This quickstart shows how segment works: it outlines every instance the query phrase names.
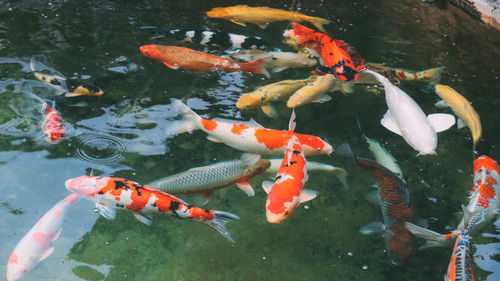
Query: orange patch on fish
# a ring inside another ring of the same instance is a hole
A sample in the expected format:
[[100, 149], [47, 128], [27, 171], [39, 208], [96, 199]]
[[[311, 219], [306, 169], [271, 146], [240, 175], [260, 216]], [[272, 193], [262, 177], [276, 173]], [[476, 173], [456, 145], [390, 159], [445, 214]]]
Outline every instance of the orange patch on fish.
[[15, 252], [13, 252], [10, 257], [9, 261], [7, 262], [10, 264], [16, 264], [18, 262], [18, 258]]
[[302, 145], [306, 145], [314, 149], [319, 150], [323, 149], [324, 147], [324, 141], [317, 137], [309, 135], [297, 134], [295, 134], [298, 138]]
[[242, 124], [234, 123], [232, 128], [231, 131], [233, 134], [240, 135], [242, 134], [242, 131], [249, 128], [248, 126]]
[[265, 129], [255, 129], [255, 133], [254, 135], [259, 143], [263, 143], [267, 148], [271, 150], [279, 148], [286, 146], [287, 142], [287, 136], [288, 132]]
[[215, 130], [217, 126], [217, 122], [212, 120], [205, 119], [201, 119], [201, 121], [200, 121], [202, 125], [206, 130], [211, 131]]

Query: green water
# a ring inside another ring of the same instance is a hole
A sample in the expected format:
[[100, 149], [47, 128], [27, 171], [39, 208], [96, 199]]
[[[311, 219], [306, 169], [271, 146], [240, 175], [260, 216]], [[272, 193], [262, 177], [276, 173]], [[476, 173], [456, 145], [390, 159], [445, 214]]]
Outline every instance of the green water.
[[[246, 3], [237, 1], [0, 1], [0, 192], [0, 259], [6, 263], [15, 245], [44, 213], [70, 193], [63, 187], [66, 179], [86, 174], [122, 177], [142, 183], [195, 167], [238, 158], [242, 153], [223, 144], [207, 141], [202, 131], [168, 138], [164, 132], [177, 116], [169, 106], [171, 97], [182, 99], [202, 116], [246, 120], [253, 118], [267, 128], [286, 129], [291, 111], [280, 104], [278, 118], [270, 119], [258, 110], [241, 112], [234, 105], [240, 95], [262, 85], [286, 79], [303, 79], [309, 75], [309, 69], [287, 70], [272, 76], [271, 80], [252, 74], [214, 72], [204, 73], [169, 69], [160, 63], [142, 56], [138, 46], [151, 43], [183, 45], [167, 39], [151, 39], [152, 35], [140, 27], [153, 26], [165, 28], [216, 28], [224, 31], [264, 37], [272, 47], [290, 50], [280, 42], [287, 22], [272, 23], [265, 31], [250, 23], [246, 28], [226, 21], [207, 18], [204, 13], [214, 7]], [[306, 187], [320, 192], [317, 198], [300, 206], [289, 219], [276, 226], [266, 222], [264, 206], [267, 194], [259, 187], [264, 175], [250, 180], [257, 194], [250, 198], [233, 186], [216, 192], [206, 208], [236, 213], [242, 219], [227, 225], [236, 243], [231, 243], [215, 231], [196, 223], [156, 214], [151, 226], [141, 224], [128, 212], [119, 212], [115, 220], [109, 221], [93, 213], [93, 204], [82, 199], [68, 215], [62, 235], [54, 244], [55, 252], [23, 280], [442, 280], [450, 257], [451, 249], [427, 249], [412, 256], [401, 266], [392, 265], [384, 250], [382, 235], [363, 236], [358, 229], [371, 221], [382, 219], [380, 210], [364, 199], [373, 181], [369, 173], [337, 156], [333, 155], [307, 158], [345, 168], [349, 173], [350, 190], [345, 190], [333, 175], [323, 172], [310, 172]], [[484, 135], [478, 146], [478, 152], [499, 160], [500, 121], [498, 89], [500, 72], [500, 32], [472, 19], [452, 5], [423, 3], [417, 0], [379, 1], [252, 1], [252, 5], [296, 10], [332, 20], [326, 31], [355, 47], [366, 60], [414, 70], [446, 66], [441, 83], [450, 85], [468, 99], [481, 117]], [[442, 232], [452, 231], [461, 219], [461, 204], [467, 204], [467, 195], [472, 185], [472, 142], [469, 130], [454, 127], [440, 134], [436, 156], [420, 156], [399, 137], [383, 128], [379, 122], [387, 109], [383, 95], [375, 95], [356, 87], [356, 92], [348, 96], [335, 93], [331, 102], [297, 108], [297, 132], [313, 134], [325, 138], [334, 146], [348, 141], [358, 156], [372, 157], [356, 125], [356, 115], [361, 120], [365, 134], [380, 141], [398, 160], [415, 199], [420, 218], [429, 218], [429, 228]], [[92, 82], [102, 88], [106, 94], [99, 97], [57, 98], [56, 105], [67, 125], [68, 137], [58, 145], [48, 145], [41, 136], [41, 115], [35, 110], [36, 105], [25, 93], [32, 92], [44, 98], [54, 98], [55, 90], [35, 79], [29, 65], [33, 57], [39, 70]], [[500, 280], [500, 223], [496, 222], [473, 240], [473, 267], [476, 280]], [[403, 82], [400, 87], [411, 95], [426, 113], [448, 112], [434, 107], [437, 97], [424, 82]], [[184, 46], [203, 51], [208, 49], [194, 44]], [[89, 104], [85, 107], [70, 106], [83, 101]], [[5, 277], [6, 267], [2, 265], [0, 275]]]

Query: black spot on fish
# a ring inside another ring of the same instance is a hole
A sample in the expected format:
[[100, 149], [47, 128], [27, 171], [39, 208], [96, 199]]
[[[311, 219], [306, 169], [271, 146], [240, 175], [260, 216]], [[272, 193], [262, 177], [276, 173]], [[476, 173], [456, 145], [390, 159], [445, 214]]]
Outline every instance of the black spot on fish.
[[280, 179], [282, 176], [281, 175], [277, 175], [279, 176], [275, 177], [275, 181]]
[[206, 209], [204, 211], [208, 214], [210, 214], [210, 211]]
[[180, 207], [180, 202], [175, 201], [171, 201], [169, 208], [169, 210], [173, 212], [179, 209]]
[[140, 189], [144, 189], [144, 186], [142, 185], [137, 184], [133, 184], [134, 187], [138, 195], [138, 196], [142, 196], [142, 191], [141, 193]]
[[179, 41], [183, 40], [187, 38], [185, 30], [173, 30], [169, 32], [175, 40], [179, 40]]
[[218, 30], [214, 30], [209, 40], [206, 44], [210, 46], [212, 46], [219, 47], [223, 49], [234, 48], [234, 45], [231, 39], [230, 34]]
[[191, 205], [187, 205], [187, 208], [190, 209], [193, 207]]
[[331, 52], [328, 54], [331, 56], [333, 56], [333, 53]]
[[293, 150], [293, 154], [298, 155], [300, 155], [301, 152], [297, 150]]
[[124, 181], [114, 181], [115, 183], [115, 190], [119, 189], [123, 189], [128, 190], [129, 188]]
[[[254, 48], [259, 49], [264, 49], [266, 44], [266, 42], [262, 39], [258, 37], [248, 37], [247, 36], [241, 45], [241, 48], [244, 49], [250, 49]], [[234, 47], [234, 43], [232, 43], [233, 45]]]
[[103, 191], [99, 191], [98, 194], [103, 195], [105, 193]]
[[125, 208], [125, 206], [121, 204], [118, 204], [118, 203], [114, 205], [118, 208]]
[[192, 39], [191, 39], [193, 43], [200, 43], [202, 39], [202, 32], [198, 30], [195, 30], [194, 33], [194, 35]]
[[157, 207], [158, 207], [156, 203], [157, 202], [153, 202], [151, 205], [151, 206], [156, 208]]

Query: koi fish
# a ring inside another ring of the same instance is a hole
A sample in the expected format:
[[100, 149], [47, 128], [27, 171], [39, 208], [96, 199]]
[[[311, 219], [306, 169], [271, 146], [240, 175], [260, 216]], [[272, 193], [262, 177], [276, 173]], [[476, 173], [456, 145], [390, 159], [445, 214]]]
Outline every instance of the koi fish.
[[387, 78], [377, 73], [370, 70], [365, 71], [373, 75], [383, 84], [385, 92], [385, 96], [388, 109], [381, 121], [382, 126], [395, 133], [402, 136], [405, 141], [414, 149], [420, 153], [417, 155], [436, 155], [435, 150], [437, 146], [437, 133], [449, 129], [455, 122], [455, 118], [449, 114], [431, 114], [427, 116], [412, 98], [398, 87], [393, 85]]
[[284, 52], [278, 51], [268, 52], [260, 50], [243, 50], [238, 53], [232, 55], [232, 57], [238, 59], [246, 61], [250, 61], [263, 58], [271, 58], [263, 63], [266, 68], [271, 68], [273, 72], [280, 72], [286, 69], [291, 68], [303, 68], [312, 67], [317, 65], [317, 61], [306, 56], [307, 55], [291, 52]]
[[197, 71], [215, 71], [219, 70], [227, 72], [234, 72], [236, 71], [249, 72], [257, 74], [262, 74], [269, 78], [270, 76], [268, 71], [262, 65], [266, 58], [261, 59], [246, 63], [239, 63], [230, 59], [199, 52], [183, 47], [159, 45], [144, 45], [140, 47], [140, 49], [144, 56], [161, 61], [165, 65], [170, 68], [175, 70], [181, 68]]
[[33, 270], [39, 263], [47, 258], [54, 252], [54, 248], [49, 246], [57, 239], [62, 231], [62, 224], [70, 207], [78, 200], [77, 194], [71, 194], [64, 199], [53, 206], [30, 230], [21, 240], [14, 249], [7, 264], [7, 280], [12, 281], [19, 280], [23, 278], [25, 274]]
[[314, 199], [317, 195], [317, 191], [303, 189], [304, 185], [308, 178], [306, 166], [306, 162], [301, 143], [297, 136], [293, 132], [295, 128], [295, 114], [293, 110], [289, 125], [288, 138], [289, 138], [285, 154], [277, 174], [274, 182], [266, 181], [262, 182], [262, 187], [268, 195], [265, 207], [267, 220], [271, 223], [278, 223], [290, 217], [299, 204]]
[[396, 160], [393, 155], [391, 155], [389, 151], [384, 147], [376, 140], [368, 137], [362, 131], [359, 119], [357, 120], [358, 127], [368, 145], [368, 149], [371, 151], [375, 158], [376, 162], [389, 169], [401, 179], [404, 181], [402, 171]]
[[55, 105], [51, 105], [47, 102], [44, 102], [43, 105], [44, 120], [42, 126], [42, 132], [45, 139], [48, 143], [52, 144], [56, 144], [62, 141], [62, 137], [64, 136], [65, 132], [63, 120], [59, 112], [55, 109]]
[[310, 23], [320, 30], [324, 31], [323, 25], [330, 23], [330, 21], [322, 18], [303, 15], [299, 13], [279, 9], [275, 9], [267, 7], [250, 7], [246, 5], [235, 5], [237, 6], [223, 7], [216, 7], [206, 13], [208, 17], [225, 19], [242, 26], [246, 26], [246, 23], [252, 23], [258, 25], [260, 28], [265, 29], [269, 23], [280, 21], [288, 21], [303, 22], [305, 21]]
[[38, 72], [34, 72], [34, 76], [39, 80], [48, 84], [57, 89], [57, 95], [64, 95], [65, 97], [90, 96], [99, 96], [105, 93], [99, 88], [93, 85], [87, 83], [83, 83], [79, 81], [71, 79], [66, 79], [62, 77], [55, 75], [51, 75], [43, 74]]
[[[349, 189], [349, 185], [347, 179], [348, 174], [345, 169], [327, 164], [317, 162], [308, 160], [306, 163], [306, 167], [307, 171], [319, 171], [332, 172], [335, 176], [341, 183], [345, 189]], [[268, 159], [272, 165], [264, 172], [267, 174], [276, 174], [281, 166], [282, 159]]]
[[163, 178], [154, 181], [148, 185], [152, 187], [166, 192], [172, 194], [189, 194], [187, 193], [201, 194], [201, 201], [203, 205], [207, 203], [215, 190], [234, 184], [249, 196], [254, 196], [254, 191], [249, 182], [251, 178], [265, 171], [271, 164], [269, 160], [265, 159], [261, 159], [260, 155], [244, 153], [239, 160], [227, 161], [202, 167], [193, 168], [185, 172], [173, 175]]
[[237, 108], [246, 110], [261, 107], [261, 109], [268, 117], [277, 117], [278, 114], [275, 108], [273, 107], [272, 102], [276, 102], [288, 100], [289, 97], [299, 89], [314, 81], [319, 76], [313, 75], [306, 79], [300, 80], [285, 80], [263, 86], [252, 92], [242, 95], [236, 103]]
[[366, 63], [367, 68], [374, 71], [378, 72], [380, 74], [385, 76], [392, 81], [394, 79], [406, 81], [417, 80], [423, 80], [428, 82], [432, 84], [437, 84], [440, 80], [443, 72], [445, 68], [444, 66], [433, 68], [421, 71], [414, 71], [406, 69], [386, 66], [385, 64], [375, 63]]
[[151, 214], [156, 213], [163, 213], [180, 218], [185, 219], [195, 220], [216, 230], [233, 242], [235, 242], [225, 227], [225, 223], [235, 220], [239, 220], [239, 217], [231, 213], [212, 210], [205, 210], [188, 204], [182, 200], [165, 192], [121, 178], [111, 177], [85, 176], [69, 179], [64, 183], [67, 189], [86, 199], [95, 203], [97, 208], [102, 216], [108, 219], [114, 219], [116, 215], [116, 209], [126, 209], [132, 211], [134, 216], [141, 222], [150, 225], [152, 222]]
[[187, 30], [181, 29], [165, 30], [154, 27], [148, 27], [160, 36], [177, 39], [176, 40], [200, 44], [205, 46], [221, 48], [222, 49], [263, 49], [269, 44], [259, 36], [248, 36], [239, 34], [229, 33], [218, 30]]
[[[224, 119], [215, 119], [211, 120], [202, 118], [179, 100], [172, 99], [172, 107], [184, 116], [184, 120], [179, 120], [170, 127], [168, 134], [179, 134], [196, 130], [201, 130], [208, 134], [208, 140], [216, 142], [222, 142], [236, 149], [251, 153], [262, 155], [282, 155], [285, 153], [288, 140], [288, 132], [279, 130], [265, 128], [252, 119], [248, 122], [226, 120]], [[316, 136], [294, 133], [302, 143], [305, 155], [310, 155], [331, 154], [333, 151], [333, 147], [325, 141]]]
[[458, 234], [455, 244], [450, 262], [448, 266], [447, 272], [444, 279], [446, 281], [474, 281], [474, 275], [473, 275], [471, 258], [470, 247], [471, 238], [466, 228]]
[[451, 247], [455, 239], [462, 230], [467, 229], [470, 235], [474, 237], [482, 231], [486, 226], [491, 224], [494, 220], [498, 209], [500, 209], [500, 200], [497, 194], [500, 194], [500, 168], [496, 161], [484, 155], [479, 157], [475, 160], [473, 169], [474, 181], [469, 197], [470, 198], [467, 207], [463, 206], [464, 211], [464, 215], [459, 225], [453, 232], [444, 235], [415, 225], [410, 223], [405, 224], [409, 231], [419, 238], [423, 238], [427, 242], [420, 248], [437, 247]]
[[458, 118], [457, 124], [459, 129], [467, 126], [470, 128], [473, 138], [473, 149], [475, 149], [477, 142], [480, 138], [482, 133], [482, 129], [480, 120], [479, 116], [472, 106], [468, 100], [457, 92], [452, 88], [448, 86], [439, 84], [435, 86], [435, 91], [438, 96], [442, 98], [442, 100], [436, 103], [437, 108], [441, 108], [449, 106]]
[[326, 94], [327, 91], [336, 91], [335, 85], [337, 80], [334, 75], [330, 74], [325, 74], [327, 75], [320, 76], [312, 82], [298, 90], [288, 99], [287, 103], [287, 107], [293, 108], [312, 102], [326, 102], [332, 100], [331, 96]]
[[[358, 72], [364, 69], [364, 65], [355, 66], [352, 58], [348, 53], [349, 47], [341, 40], [334, 39], [327, 34], [322, 32], [318, 32], [314, 30], [301, 25], [297, 23], [292, 22], [291, 25], [293, 29], [285, 31], [284, 36], [297, 41], [298, 46], [310, 46], [315, 52], [320, 54], [322, 61], [317, 69], [321, 72], [334, 74], [339, 80], [350, 81], [357, 80], [358, 76]], [[359, 61], [364, 61], [360, 58], [359, 56]]]
[[381, 207], [383, 219], [383, 223], [379, 221], [373, 222], [361, 228], [360, 232], [365, 234], [379, 233], [383, 231], [386, 251], [393, 264], [397, 265], [403, 262], [412, 254], [416, 252], [416, 242], [414, 236], [405, 228], [405, 223], [415, 219], [415, 214], [413, 200], [411, 196], [409, 188], [406, 183], [388, 169], [377, 162], [367, 159], [356, 157], [350, 148], [346, 143], [336, 148], [336, 152], [352, 160], [364, 169], [369, 171], [378, 184], [378, 190], [374, 192], [370, 192], [367, 197], [370, 202], [375, 203]]

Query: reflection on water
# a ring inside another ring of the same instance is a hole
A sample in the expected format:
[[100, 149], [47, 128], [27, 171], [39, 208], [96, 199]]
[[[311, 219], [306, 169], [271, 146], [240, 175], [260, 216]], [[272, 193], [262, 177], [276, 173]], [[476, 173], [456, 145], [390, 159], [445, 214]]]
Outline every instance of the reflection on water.
[[[239, 157], [240, 152], [221, 144], [208, 141], [201, 131], [174, 137], [165, 134], [179, 116], [170, 106], [170, 98], [178, 98], [204, 117], [246, 120], [253, 118], [267, 128], [286, 129], [291, 111], [282, 104], [278, 105], [279, 118], [269, 119], [260, 110], [240, 111], [234, 106], [240, 95], [263, 85], [287, 79], [303, 79], [309, 75], [309, 69], [286, 70], [267, 79], [245, 73], [202, 73], [170, 69], [158, 62], [142, 57], [138, 46], [151, 43], [150, 33], [140, 29], [144, 26], [157, 26], [161, 28], [211, 29], [260, 36], [274, 48], [291, 51], [281, 43], [285, 22], [272, 23], [265, 31], [253, 25], [242, 27], [226, 21], [207, 19], [203, 13], [217, 4], [207, 1], [83, 1], [0, 1], [0, 157], [2, 198], [0, 202], [0, 259], [6, 262], [14, 246], [43, 214], [68, 194], [63, 181], [88, 173], [123, 177], [142, 183], [192, 168]], [[349, 173], [350, 190], [343, 190], [341, 184], [320, 171], [310, 172], [307, 187], [319, 191], [319, 196], [298, 209], [290, 220], [278, 225], [269, 225], [265, 219], [265, 193], [259, 186], [265, 175], [250, 180], [257, 194], [250, 199], [235, 188], [222, 189], [214, 195], [207, 207], [236, 213], [242, 219], [227, 226], [236, 242], [232, 244], [215, 232], [204, 226], [159, 215], [155, 216], [151, 227], [138, 223], [130, 213], [118, 212], [116, 220], [110, 221], [98, 217], [91, 202], [83, 200], [68, 214], [61, 237], [52, 245], [57, 249], [26, 280], [396, 280], [442, 280], [452, 249], [430, 249], [419, 251], [401, 266], [393, 266], [384, 252], [384, 245], [380, 235], [363, 236], [358, 229], [367, 222], [380, 218], [380, 212], [364, 199], [373, 182], [369, 174], [333, 154], [310, 159], [345, 168]], [[484, 134], [478, 150], [500, 161], [498, 148], [500, 116], [496, 110], [500, 105], [497, 95], [500, 72], [500, 33], [472, 19], [453, 6], [428, 4], [413, 0], [393, 1], [283, 1], [257, 1], [252, 3], [286, 9], [301, 7], [301, 12], [329, 19], [333, 22], [325, 27], [333, 36], [349, 43], [368, 61], [384, 62], [391, 66], [417, 70], [447, 66], [441, 80], [468, 98], [481, 117]], [[358, 88], [351, 96], [333, 94], [332, 102], [297, 107], [297, 131], [327, 138], [334, 146], [347, 141], [359, 157], [371, 156], [357, 128], [356, 119], [358, 114], [365, 134], [378, 140], [398, 159], [422, 218], [430, 218], [429, 228], [443, 233], [455, 227], [462, 216], [460, 205], [466, 203], [472, 180], [471, 132], [454, 128], [440, 134], [436, 156], [419, 156], [398, 136], [387, 131], [378, 123], [387, 109], [383, 95], [374, 95]], [[499, 224], [487, 229], [480, 238], [473, 240], [474, 270], [477, 279], [492, 281], [500, 278]], [[103, 96], [68, 98], [57, 96], [53, 87], [37, 80], [31, 73], [30, 60], [35, 57], [36, 70], [91, 82], [105, 91]], [[46, 145], [41, 137], [41, 114], [29, 93], [54, 101], [69, 129], [68, 137], [58, 145]], [[437, 98], [424, 82], [402, 82], [401, 87], [428, 113], [444, 112], [433, 107]], [[198, 45], [165, 40], [164, 44], [177, 44], [201, 51], [209, 49]], [[244, 0], [219, 5], [239, 4]], [[89, 104], [73, 108], [72, 104]]]

